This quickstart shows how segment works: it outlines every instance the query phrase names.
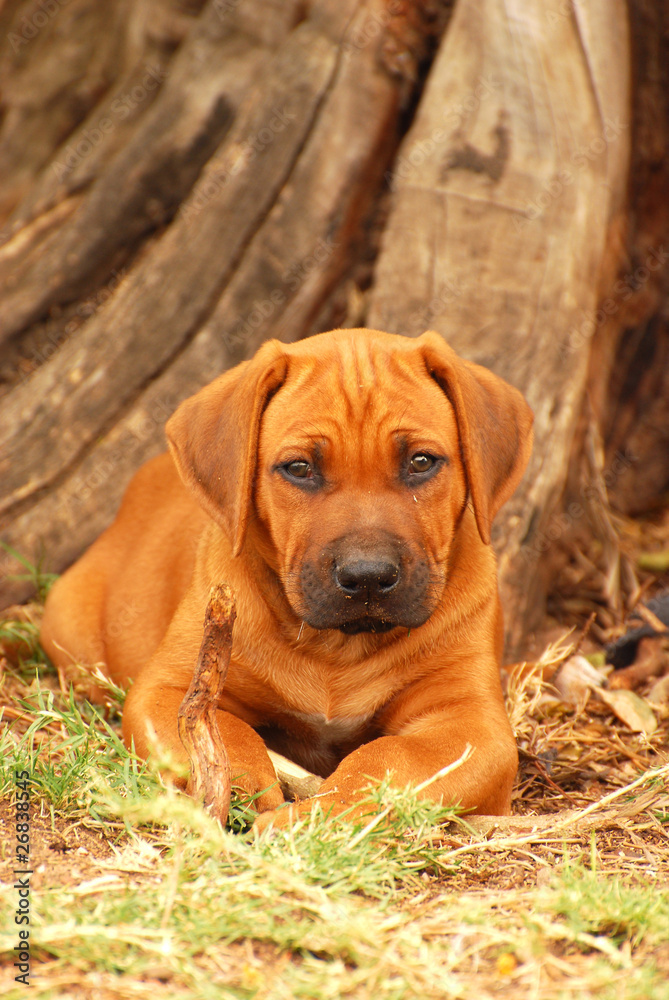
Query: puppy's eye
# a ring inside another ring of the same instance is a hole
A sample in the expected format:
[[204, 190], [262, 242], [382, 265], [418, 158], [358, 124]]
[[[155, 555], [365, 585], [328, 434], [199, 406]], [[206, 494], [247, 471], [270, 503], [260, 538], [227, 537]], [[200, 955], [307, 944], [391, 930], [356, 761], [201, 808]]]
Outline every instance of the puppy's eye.
[[409, 474], [421, 474], [429, 471], [436, 465], [436, 460], [433, 456], [426, 453], [416, 453], [411, 459], [409, 463]]
[[285, 471], [293, 478], [302, 479], [309, 479], [313, 478], [313, 470], [309, 462], [305, 460], [295, 460], [288, 463], [284, 466]]

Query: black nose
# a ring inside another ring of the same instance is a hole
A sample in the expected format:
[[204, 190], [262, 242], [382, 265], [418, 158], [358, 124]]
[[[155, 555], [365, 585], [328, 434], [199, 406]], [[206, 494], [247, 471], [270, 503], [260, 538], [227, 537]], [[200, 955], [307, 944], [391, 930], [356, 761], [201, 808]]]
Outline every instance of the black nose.
[[400, 572], [399, 562], [392, 561], [386, 558], [352, 558], [334, 567], [334, 577], [337, 585], [347, 596], [373, 598], [385, 597], [395, 588], [399, 580]]

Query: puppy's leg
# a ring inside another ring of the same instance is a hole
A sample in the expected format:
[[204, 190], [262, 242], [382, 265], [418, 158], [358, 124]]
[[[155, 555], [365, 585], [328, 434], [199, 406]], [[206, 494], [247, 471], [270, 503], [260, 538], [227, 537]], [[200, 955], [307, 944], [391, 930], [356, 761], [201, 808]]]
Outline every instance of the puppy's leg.
[[[90, 565], [88, 554], [55, 582], [47, 598], [40, 634], [40, 641], [45, 651], [56, 668], [63, 683], [83, 681], [81, 667], [99, 666], [106, 674], [106, 653], [102, 623], [107, 580], [103, 568]], [[93, 702], [102, 702], [104, 693], [92, 679], [84, 688], [83, 695]]]
[[[416, 785], [427, 781], [443, 768], [462, 758], [468, 744], [472, 751], [459, 767], [428, 785], [422, 793], [424, 797], [477, 814], [504, 815], [510, 813], [511, 793], [518, 762], [515, 740], [503, 708], [497, 703], [479, 702], [464, 707], [456, 705], [449, 711], [431, 713], [402, 727], [397, 735], [382, 736], [360, 747], [347, 756], [320, 788], [317, 799], [325, 814], [346, 812], [350, 819], [357, 820], [376, 811], [366, 800], [369, 782], [379, 782], [390, 773], [394, 786]], [[260, 832], [269, 825], [286, 826], [311, 810], [315, 801], [306, 800], [276, 813], [265, 813], [256, 820], [254, 827]]]
[[505, 815], [510, 812], [512, 787], [517, 772], [518, 758], [516, 743], [505, 713], [493, 704], [480, 702], [465, 707], [456, 706], [446, 714], [438, 711], [404, 725], [397, 735], [383, 736], [353, 751], [323, 784], [321, 793], [331, 792], [341, 804], [355, 802], [370, 777], [380, 781], [389, 771], [393, 776], [393, 784], [400, 787], [408, 783], [418, 784], [428, 780], [444, 767], [455, 762], [463, 755], [468, 744], [472, 753], [459, 767], [428, 786], [423, 794], [428, 798], [459, 806], [466, 811], [478, 814]]
[[[146, 759], [152, 751], [161, 752], [167, 751], [172, 761], [180, 768], [188, 768], [188, 756], [178, 734], [178, 711], [187, 689], [156, 683], [151, 677], [152, 664], [149, 663], [128, 693], [123, 713], [123, 738], [128, 747], [133, 742], [137, 753]], [[247, 723], [227, 711], [218, 710], [217, 723], [229, 757], [232, 783], [251, 795], [261, 794], [254, 801], [254, 808], [259, 812], [278, 808], [284, 801], [274, 770], [262, 738]], [[176, 784], [184, 788], [185, 781], [177, 779]]]

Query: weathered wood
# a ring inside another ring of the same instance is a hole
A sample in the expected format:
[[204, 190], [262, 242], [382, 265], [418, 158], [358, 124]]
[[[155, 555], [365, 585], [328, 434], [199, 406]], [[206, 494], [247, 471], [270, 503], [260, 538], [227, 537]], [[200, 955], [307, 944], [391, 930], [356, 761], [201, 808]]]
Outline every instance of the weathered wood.
[[[27, 243], [31, 252], [16, 255], [11, 241], [0, 252], [0, 340], [11, 338], [52, 307], [84, 294], [101, 275], [109, 273], [110, 260], [119, 268], [144, 236], [169, 222], [232, 123], [236, 106], [257, 77], [264, 56], [283, 39], [290, 26], [273, 4], [263, 4], [275, 31], [265, 30], [271, 45], [251, 36], [243, 5], [231, 12], [226, 25], [212, 6], [192, 30], [189, 40], [168, 68], [159, 65], [145, 67], [135, 103], [149, 105], [139, 125], [116, 152], [114, 147], [118, 121], [124, 113], [118, 97], [98, 109], [74, 135], [63, 152], [58, 151], [49, 168], [61, 178], [68, 176], [70, 162], [86, 161], [96, 147], [91, 137], [98, 135], [112, 161], [98, 173], [75, 179], [76, 191], [85, 186], [85, 196], [77, 199], [76, 210], [46, 234], [40, 227], [39, 239]], [[285, 12], [294, 11], [294, 4], [286, 4]], [[156, 100], [150, 103], [155, 90], [161, 90]], [[66, 186], [57, 196], [68, 197]]]
[[225, 826], [228, 817], [231, 797], [231, 779], [228, 755], [218, 727], [216, 715], [223, 691], [232, 649], [232, 635], [236, 612], [234, 594], [227, 584], [212, 587], [205, 615], [203, 639], [191, 683], [178, 711], [178, 729], [181, 740], [188, 753], [190, 764], [190, 774], [186, 787], [186, 793], [203, 802], [204, 807]]
[[605, 458], [604, 481], [613, 508], [633, 515], [656, 511], [669, 503], [669, 322], [666, 304], [669, 275], [669, 49], [669, 8], [665, 2], [630, 4], [632, 66], [634, 75], [632, 110], [632, 152], [626, 260], [614, 288], [615, 314], [609, 322], [598, 309], [597, 330], [592, 356], [589, 389], [594, 417], [601, 428]]
[[269, 749], [268, 754], [273, 765], [282, 792], [287, 801], [309, 798], [317, 794], [325, 779], [308, 771], [287, 758]]
[[[203, 638], [192, 681], [178, 711], [178, 729], [181, 740], [188, 753], [190, 762], [190, 773], [185, 792], [203, 803], [206, 809], [223, 824], [227, 822], [231, 797], [231, 776], [228, 754], [219, 730], [216, 715], [224, 687], [231, 655], [233, 630], [236, 614], [234, 593], [226, 583], [212, 587], [205, 615]], [[288, 800], [307, 798], [317, 793], [324, 779], [311, 773], [278, 753], [268, 751], [282, 791]]]
[[631, 159], [628, 190], [629, 205], [620, 231], [611, 233], [610, 245], [621, 247], [622, 259], [611, 283], [603, 282], [591, 337], [586, 403], [570, 462], [564, 499], [539, 540], [552, 586], [552, 609], [566, 625], [577, 624], [591, 611], [593, 597], [599, 606], [597, 628], [614, 626], [638, 599], [637, 568], [620, 541], [620, 523], [609, 510], [635, 515], [655, 514], [669, 499], [669, 325], [667, 321], [667, 291], [669, 279], [669, 246], [666, 241], [669, 219], [669, 8], [660, 0], [629, 5], [631, 62], [633, 71], [631, 94]]
[[620, 245], [612, 239], [624, 211], [630, 136], [628, 42], [625, 4], [619, 0], [564, 7], [564, 12], [518, 0], [460, 0], [430, 76], [418, 112], [396, 160], [393, 177], [394, 198], [377, 266], [367, 325], [414, 335], [429, 327], [439, 330], [459, 353], [489, 367], [522, 390], [536, 414], [535, 450], [525, 481], [498, 518], [493, 539], [500, 558], [500, 580], [508, 628], [508, 649], [514, 653], [542, 610], [546, 583], [539, 577], [544, 525], [561, 497], [582, 404], [594, 318], [602, 282], [612, 281]]
[[[660, 0], [630, 7], [631, 43], [623, 0], [541, 6], [529, 0], [459, 0], [409, 133], [391, 170], [399, 133], [419, 93], [429, 54], [449, 15], [450, 3], [412, 0], [288, 0], [188, 0], [70, 0], [32, 34], [39, 3], [10, 0], [0, 7], [0, 74], [5, 112], [0, 126], [0, 272], [6, 280], [0, 309], [0, 522], [4, 539], [33, 560], [44, 554], [47, 569], [62, 570], [109, 523], [133, 470], [164, 446], [162, 424], [176, 404], [272, 335], [290, 341], [340, 322], [353, 280], [354, 322], [416, 334], [435, 326], [464, 354], [489, 365], [524, 391], [537, 413], [537, 445], [525, 483], [498, 521], [495, 537], [512, 651], [542, 606], [548, 552], [576, 525], [602, 541], [605, 586], [615, 592], [619, 544], [606, 508], [607, 494], [625, 511], [638, 512], [664, 500], [668, 486], [665, 231], [668, 211], [667, 9]], [[27, 597], [31, 585], [6, 579], [23, 568], [0, 550], [0, 605]], [[385, 227], [383, 249], [366, 299], [378, 232]], [[392, 185], [389, 223], [383, 174]], [[631, 138], [634, 158], [629, 189], [627, 165]], [[630, 50], [635, 76], [630, 101]]]
[[[117, 509], [130, 476], [142, 463], [165, 449], [164, 424], [180, 401], [220, 374], [227, 362], [224, 346], [210, 337], [199, 336], [189, 349], [175, 359], [158, 378], [143, 391], [137, 400], [89, 450], [57, 479], [54, 488], [48, 489], [12, 519], [1, 535], [12, 547], [36, 560], [45, 559], [49, 567], [65, 567], [72, 563], [86, 546], [108, 526]], [[6, 594], [15, 594], [19, 600], [31, 593], [30, 583], [12, 578], [23, 571], [21, 565], [0, 548], [0, 607], [7, 603]]]
[[228, 171], [237, 161], [250, 136], [256, 136], [277, 113], [291, 116], [290, 125], [279, 122], [270, 157], [265, 150], [249, 159], [206, 202], [207, 210], [198, 216], [198, 227], [190, 226], [189, 204], [163, 236], [122, 282], [109, 302], [70, 340], [64, 344], [52, 362], [38, 370], [30, 381], [17, 388], [13, 407], [3, 408], [0, 435], [2, 491], [0, 514], [47, 485], [114, 421], [147, 381], [168, 364], [207, 313], [222, 282], [228, 278], [248, 237], [271, 207], [298, 154], [332, 72], [335, 47], [303, 24], [277, 56], [271, 83], [256, 87], [215, 162]]
[[159, 60], [164, 50], [157, 37], [147, 50], [135, 7], [130, 0], [101, 4], [93, 0], [70, 0], [65, 4], [40, 5], [28, 0], [7, 0], [0, 8], [0, 80], [3, 98], [3, 117], [0, 126], [0, 220], [19, 205], [22, 218], [16, 217], [10, 226], [0, 229], [0, 245], [5, 243], [14, 228], [22, 228], [57, 176], [48, 167], [57, 149], [67, 143], [91, 110], [105, 101], [108, 94], [129, 70], [133, 57], [145, 56], [147, 62]]
[[[342, 3], [320, 0], [284, 39], [271, 59], [267, 50], [224, 138], [169, 226], [152, 242], [114, 285], [107, 301], [59, 345], [54, 357], [0, 400], [0, 509], [8, 542], [35, 557], [41, 543], [53, 568], [63, 568], [111, 518], [123, 488], [142, 457], [164, 446], [160, 425], [145, 444], [125, 454], [117, 448], [124, 427], [153, 412], [150, 396], [165, 410], [222, 370], [251, 352], [269, 331], [290, 341], [311, 332], [310, 321], [348, 265], [348, 253], [392, 153], [398, 118], [415, 82], [415, 68], [434, 29], [429, 17], [418, 19], [419, 8], [375, 0]], [[190, 75], [171, 70], [146, 120], [171, 103], [170, 89], [188, 89]], [[0, 603], [23, 596], [18, 583], [0, 582]], [[236, 5], [233, 17], [256, 15], [263, 3]], [[200, 101], [211, 106], [215, 89], [211, 81]], [[185, 62], [195, 41], [189, 37], [178, 57]], [[220, 93], [227, 94], [223, 70], [216, 78]], [[95, 183], [102, 193], [108, 178], [103, 174]], [[216, 365], [201, 362], [210, 350]], [[75, 225], [84, 202], [71, 215]], [[201, 73], [192, 86], [197, 94]], [[173, 373], [187, 371], [185, 380]]]

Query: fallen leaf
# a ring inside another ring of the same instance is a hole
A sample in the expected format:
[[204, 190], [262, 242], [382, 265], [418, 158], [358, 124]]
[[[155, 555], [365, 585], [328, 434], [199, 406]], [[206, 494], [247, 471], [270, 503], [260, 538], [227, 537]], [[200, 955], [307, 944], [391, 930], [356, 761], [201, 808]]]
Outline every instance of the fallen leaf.
[[654, 706], [659, 707], [669, 703], [669, 673], [654, 683], [647, 695], [647, 701]]
[[497, 965], [498, 973], [503, 976], [510, 976], [515, 970], [518, 964], [517, 960], [513, 954], [509, 953], [502, 953], [497, 960]]
[[637, 561], [639, 568], [651, 572], [659, 574], [665, 572], [669, 569], [669, 549], [664, 551], [648, 552], [643, 552], [639, 554]]
[[633, 692], [625, 689], [615, 690], [597, 689], [597, 695], [632, 732], [642, 732], [648, 735], [652, 734], [657, 728], [658, 723], [654, 713], [646, 701]]
[[551, 683], [556, 688], [564, 702], [577, 705], [589, 689], [601, 687], [606, 676], [581, 655], [573, 655], [562, 664], [554, 676]]

